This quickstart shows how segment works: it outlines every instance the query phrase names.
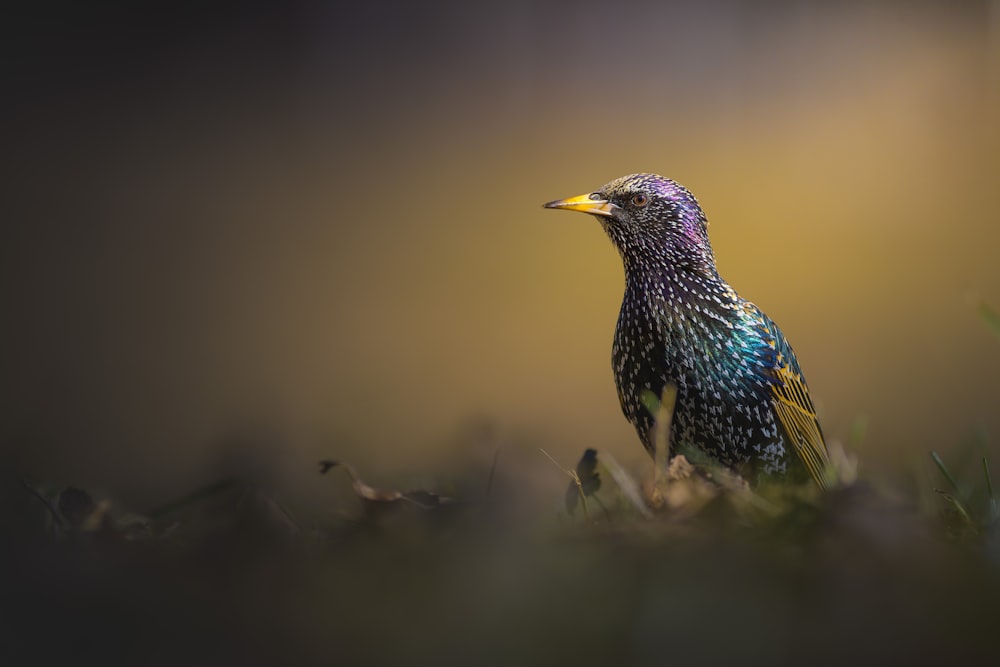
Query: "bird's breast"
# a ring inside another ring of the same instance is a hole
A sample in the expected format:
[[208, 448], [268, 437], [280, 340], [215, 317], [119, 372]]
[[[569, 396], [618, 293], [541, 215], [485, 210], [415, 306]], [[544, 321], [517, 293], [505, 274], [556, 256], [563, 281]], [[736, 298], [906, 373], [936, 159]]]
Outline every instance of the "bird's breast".
[[667, 383], [675, 385], [678, 391], [672, 440], [686, 442], [711, 451], [724, 460], [755, 443], [774, 438], [773, 414], [767, 408], [767, 387], [755, 348], [764, 343], [755, 339], [753, 330], [739, 320], [720, 313], [702, 304], [664, 305], [656, 310], [626, 298], [619, 317], [612, 353], [613, 369], [622, 409], [648, 447], [653, 418], [645, 406], [643, 394], [648, 391], [659, 397]]

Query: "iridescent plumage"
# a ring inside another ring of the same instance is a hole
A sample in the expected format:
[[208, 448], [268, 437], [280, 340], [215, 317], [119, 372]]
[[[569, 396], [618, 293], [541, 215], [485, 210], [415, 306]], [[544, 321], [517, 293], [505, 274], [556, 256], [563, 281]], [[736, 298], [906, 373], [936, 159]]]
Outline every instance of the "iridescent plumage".
[[625, 267], [625, 291], [612, 349], [612, 363], [621, 406], [648, 451], [653, 452], [653, 417], [642, 400], [646, 391], [659, 396], [669, 382], [678, 387], [670, 434], [671, 453], [687, 448], [705, 452], [727, 466], [761, 477], [803, 478], [806, 471], [821, 486], [826, 486], [827, 451], [803, 375], [793, 352], [777, 325], [752, 303], [741, 298], [718, 274], [707, 231], [707, 220], [695, 197], [677, 182], [652, 174], [635, 174], [612, 181], [593, 193], [545, 205], [595, 214], [620, 253]]

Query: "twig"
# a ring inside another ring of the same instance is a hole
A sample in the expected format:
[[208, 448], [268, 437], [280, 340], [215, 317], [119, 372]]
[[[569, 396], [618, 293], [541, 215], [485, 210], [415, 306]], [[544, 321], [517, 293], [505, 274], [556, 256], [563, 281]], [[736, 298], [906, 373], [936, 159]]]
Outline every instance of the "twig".
[[575, 485], [578, 491], [585, 518], [589, 521], [589, 514], [587, 502], [582, 483], [577, 473], [573, 470], [563, 468], [544, 448], [539, 449], [556, 467], [567, 475]]

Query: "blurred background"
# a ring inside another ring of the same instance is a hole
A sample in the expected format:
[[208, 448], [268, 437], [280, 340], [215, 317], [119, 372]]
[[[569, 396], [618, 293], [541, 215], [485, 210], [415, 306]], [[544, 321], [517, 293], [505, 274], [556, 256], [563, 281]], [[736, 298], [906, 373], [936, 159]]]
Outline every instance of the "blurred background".
[[610, 346], [623, 285], [619, 258], [593, 219], [541, 210], [543, 201], [586, 192], [628, 172], [653, 171], [679, 180], [698, 196], [708, 215], [721, 274], [779, 323], [799, 354], [829, 438], [845, 440], [859, 419], [868, 425], [860, 455], [866, 469], [892, 474], [973, 437], [997, 442], [1000, 351], [975, 310], [978, 298], [1000, 308], [1000, 2], [561, 3], [508, 1], [501, 3], [217, 3], [211, 12], [165, 1], [96, 9], [81, 3], [24, 8], [3, 27], [5, 208], [0, 260], [3, 336], [0, 348], [0, 435], [5, 461], [33, 477], [108, 489], [142, 507], [206, 480], [213, 462], [231, 454], [234, 434], [281, 433], [274, 460], [308, 471], [318, 456], [342, 456], [384, 476], [431, 472], [473, 431], [544, 447], [569, 462], [586, 446], [606, 450], [625, 463], [645, 456], [618, 407], [610, 366]]

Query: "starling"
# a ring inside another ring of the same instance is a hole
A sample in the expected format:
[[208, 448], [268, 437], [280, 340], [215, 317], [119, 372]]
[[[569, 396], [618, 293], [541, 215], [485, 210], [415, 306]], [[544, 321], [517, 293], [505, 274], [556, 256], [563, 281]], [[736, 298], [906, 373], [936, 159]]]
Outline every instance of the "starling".
[[654, 453], [654, 418], [643, 399], [648, 391], [659, 397], [669, 382], [677, 388], [676, 401], [670, 428], [670, 454], [692, 451], [705, 454], [757, 482], [767, 479], [806, 480], [810, 475], [820, 487], [826, 488], [827, 450], [803, 374], [791, 348], [777, 325], [752, 303], [740, 297], [718, 273], [707, 231], [708, 221], [694, 195], [675, 181], [653, 174], [635, 174], [614, 180], [592, 193], [546, 203], [544, 207], [589, 213], [597, 218], [621, 255], [625, 272], [625, 289], [612, 349], [612, 365], [622, 410], [650, 454]]

